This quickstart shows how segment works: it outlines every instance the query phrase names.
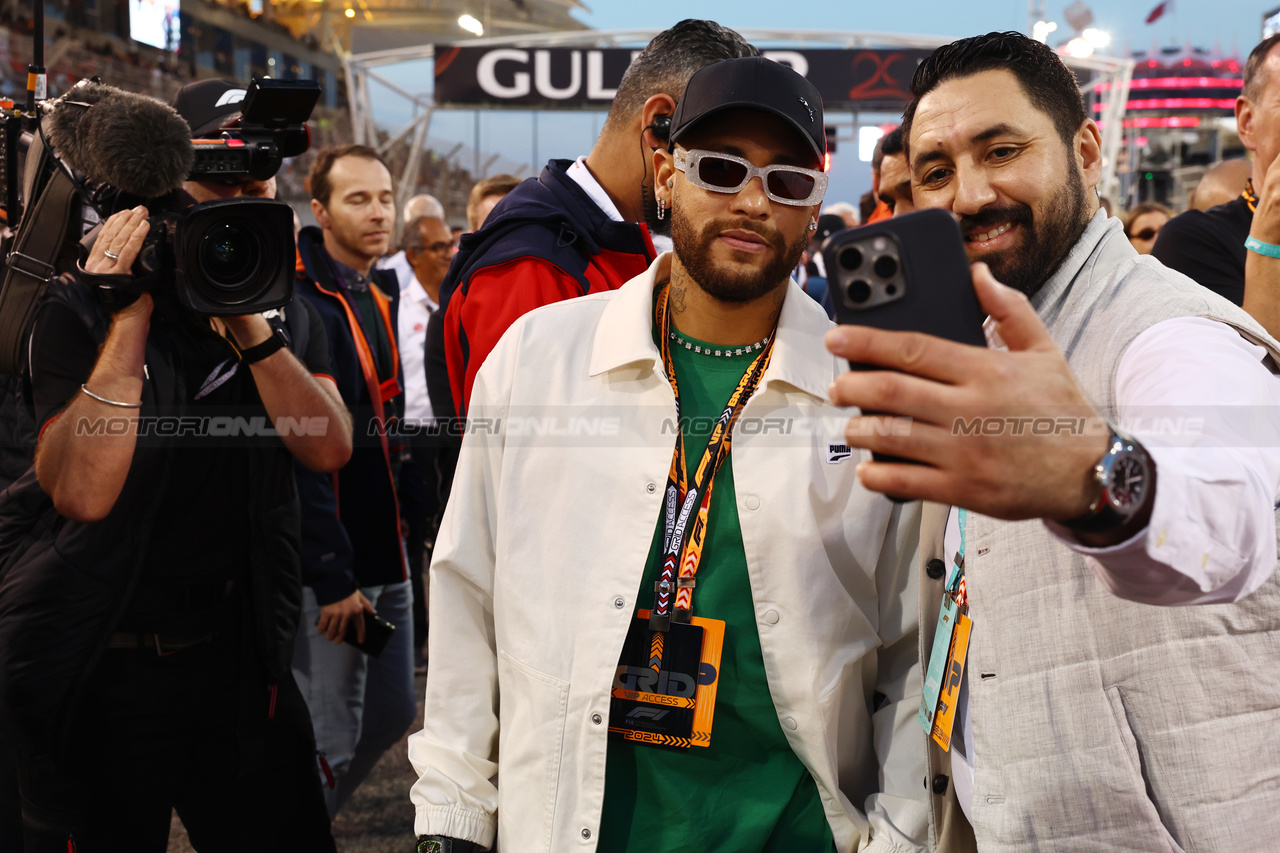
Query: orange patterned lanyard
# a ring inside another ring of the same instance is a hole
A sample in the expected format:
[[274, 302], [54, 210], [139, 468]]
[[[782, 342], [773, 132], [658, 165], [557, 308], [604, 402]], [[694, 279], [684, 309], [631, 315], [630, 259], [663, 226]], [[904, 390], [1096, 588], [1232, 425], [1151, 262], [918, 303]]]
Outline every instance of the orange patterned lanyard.
[[[715, 474], [730, 452], [732, 429], [747, 401], [755, 391], [770, 359], [774, 337], [773, 333], [742, 377], [717, 421], [690, 484], [687, 476], [683, 429], [678, 434], [664, 497], [662, 565], [659, 578], [655, 585], [655, 601], [650, 618], [650, 629], [666, 632], [672, 620], [687, 624], [691, 620], [693, 590], [704, 544], [709, 506]], [[668, 284], [662, 283], [655, 293], [655, 323], [659, 330], [660, 348], [664, 365], [676, 401], [677, 423], [680, 417], [680, 396], [670, 350]]]
[[1242, 193], [1242, 197], [1245, 201], [1251, 213], [1256, 213], [1256, 208], [1259, 197], [1255, 194], [1251, 179], [1247, 179], [1245, 190]]

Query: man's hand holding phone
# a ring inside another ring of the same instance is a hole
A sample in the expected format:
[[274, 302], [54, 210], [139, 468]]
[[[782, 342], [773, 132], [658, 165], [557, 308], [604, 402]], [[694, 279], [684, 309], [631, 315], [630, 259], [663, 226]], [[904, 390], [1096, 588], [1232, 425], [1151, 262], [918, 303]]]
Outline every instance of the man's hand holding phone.
[[357, 640], [363, 644], [365, 640], [364, 612], [375, 613], [375, 608], [358, 588], [348, 597], [321, 607], [319, 619], [317, 623], [317, 632], [324, 635], [333, 643], [342, 643], [350, 624], [354, 624]]
[[[909, 431], [877, 429], [878, 416], [853, 417], [845, 429], [848, 445], [924, 464], [866, 461], [859, 466], [859, 478], [867, 489], [906, 498], [917, 498], [960, 506], [1002, 519], [1071, 519], [1086, 513], [1096, 494], [1093, 469], [1106, 450], [1108, 429], [1079, 388], [1068, 365], [1025, 295], [996, 281], [984, 263], [971, 267], [976, 296], [1008, 350], [1002, 351], [963, 344], [916, 332], [886, 331], [865, 326], [840, 326], [826, 335], [828, 350], [850, 361], [885, 369], [846, 372], [831, 387], [829, 395], [834, 404], [913, 418]], [[1052, 418], [1062, 427], [1042, 436], [1033, 433], [1027, 418], [1032, 415]]]

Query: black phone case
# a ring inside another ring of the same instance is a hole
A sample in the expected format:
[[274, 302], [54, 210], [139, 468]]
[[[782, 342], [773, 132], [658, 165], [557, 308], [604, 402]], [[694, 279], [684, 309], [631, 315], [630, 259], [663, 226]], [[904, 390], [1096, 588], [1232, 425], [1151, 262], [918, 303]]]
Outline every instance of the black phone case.
[[[962, 235], [958, 224], [950, 213], [939, 209], [927, 209], [882, 222], [840, 232], [832, 237], [823, 251], [837, 322], [873, 327], [884, 330], [920, 332], [975, 346], [987, 346], [982, 327], [984, 315], [974, 292]], [[840, 266], [841, 254], [850, 247], [868, 247], [863, 256], [875, 256], [874, 243], [880, 236], [896, 242], [902, 274], [906, 284], [905, 292], [892, 302], [864, 307], [849, 300], [849, 288], [866, 269], [851, 271]], [[851, 364], [851, 369], [883, 369], [872, 365]]]
[[349, 622], [343, 641], [372, 657], [378, 657], [389, 642], [396, 629], [395, 625], [368, 611], [363, 611], [363, 615], [365, 630], [365, 639], [363, 643], [357, 641], [357, 634], [354, 619]]
[[[929, 209], [834, 234], [822, 251], [836, 317], [838, 323], [866, 326], [884, 330], [919, 332], [966, 344], [985, 347], [984, 315], [974, 291], [959, 224], [950, 213], [939, 209]], [[900, 272], [896, 297], [880, 304], [861, 304], [854, 298], [860, 285], [884, 279], [874, 272], [877, 261], [888, 254], [896, 258]], [[846, 252], [854, 248], [862, 261], [856, 269], [851, 269]], [[873, 453], [876, 462], [914, 462], [910, 460]], [[850, 362], [852, 370], [881, 370], [886, 368]]]

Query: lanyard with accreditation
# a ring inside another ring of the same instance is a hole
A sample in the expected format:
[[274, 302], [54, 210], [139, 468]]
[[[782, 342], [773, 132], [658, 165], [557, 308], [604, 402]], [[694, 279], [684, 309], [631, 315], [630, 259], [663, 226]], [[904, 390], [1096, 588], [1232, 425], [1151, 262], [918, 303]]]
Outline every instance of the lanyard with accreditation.
[[922, 702], [917, 718], [922, 727], [943, 750], [948, 750], [950, 746], [958, 696], [963, 677], [972, 625], [969, 615], [965, 574], [965, 540], [967, 513], [966, 509], [958, 509], [959, 548], [947, 575], [938, 622], [926, 672]]
[[[733, 428], [769, 364], [773, 335], [741, 377], [714, 427], [692, 478], [688, 478], [683, 430], [678, 434], [664, 494], [661, 561], [652, 610], [640, 610], [630, 626], [612, 690], [609, 733], [631, 741], [680, 750], [695, 746], [709, 747], [725, 622], [692, 616], [692, 604], [698, 570], [701, 562], [715, 475], [730, 453]], [[677, 421], [680, 417], [680, 395], [670, 351], [670, 318], [666, 282], [654, 292], [655, 320], [665, 370], [675, 396]]]

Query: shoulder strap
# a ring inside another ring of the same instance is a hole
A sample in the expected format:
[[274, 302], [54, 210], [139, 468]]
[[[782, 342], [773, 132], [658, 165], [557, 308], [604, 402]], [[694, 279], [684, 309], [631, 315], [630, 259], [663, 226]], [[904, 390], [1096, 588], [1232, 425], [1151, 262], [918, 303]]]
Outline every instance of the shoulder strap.
[[[54, 168], [34, 204], [29, 206], [8, 259], [3, 285], [0, 289], [0, 374], [21, 372], [26, 335], [39, 299], [56, 273], [54, 263], [67, 238], [73, 218], [70, 214], [78, 204], [77, 190], [71, 178], [60, 169]], [[24, 184], [28, 199], [50, 158], [39, 134], [32, 138]]]

